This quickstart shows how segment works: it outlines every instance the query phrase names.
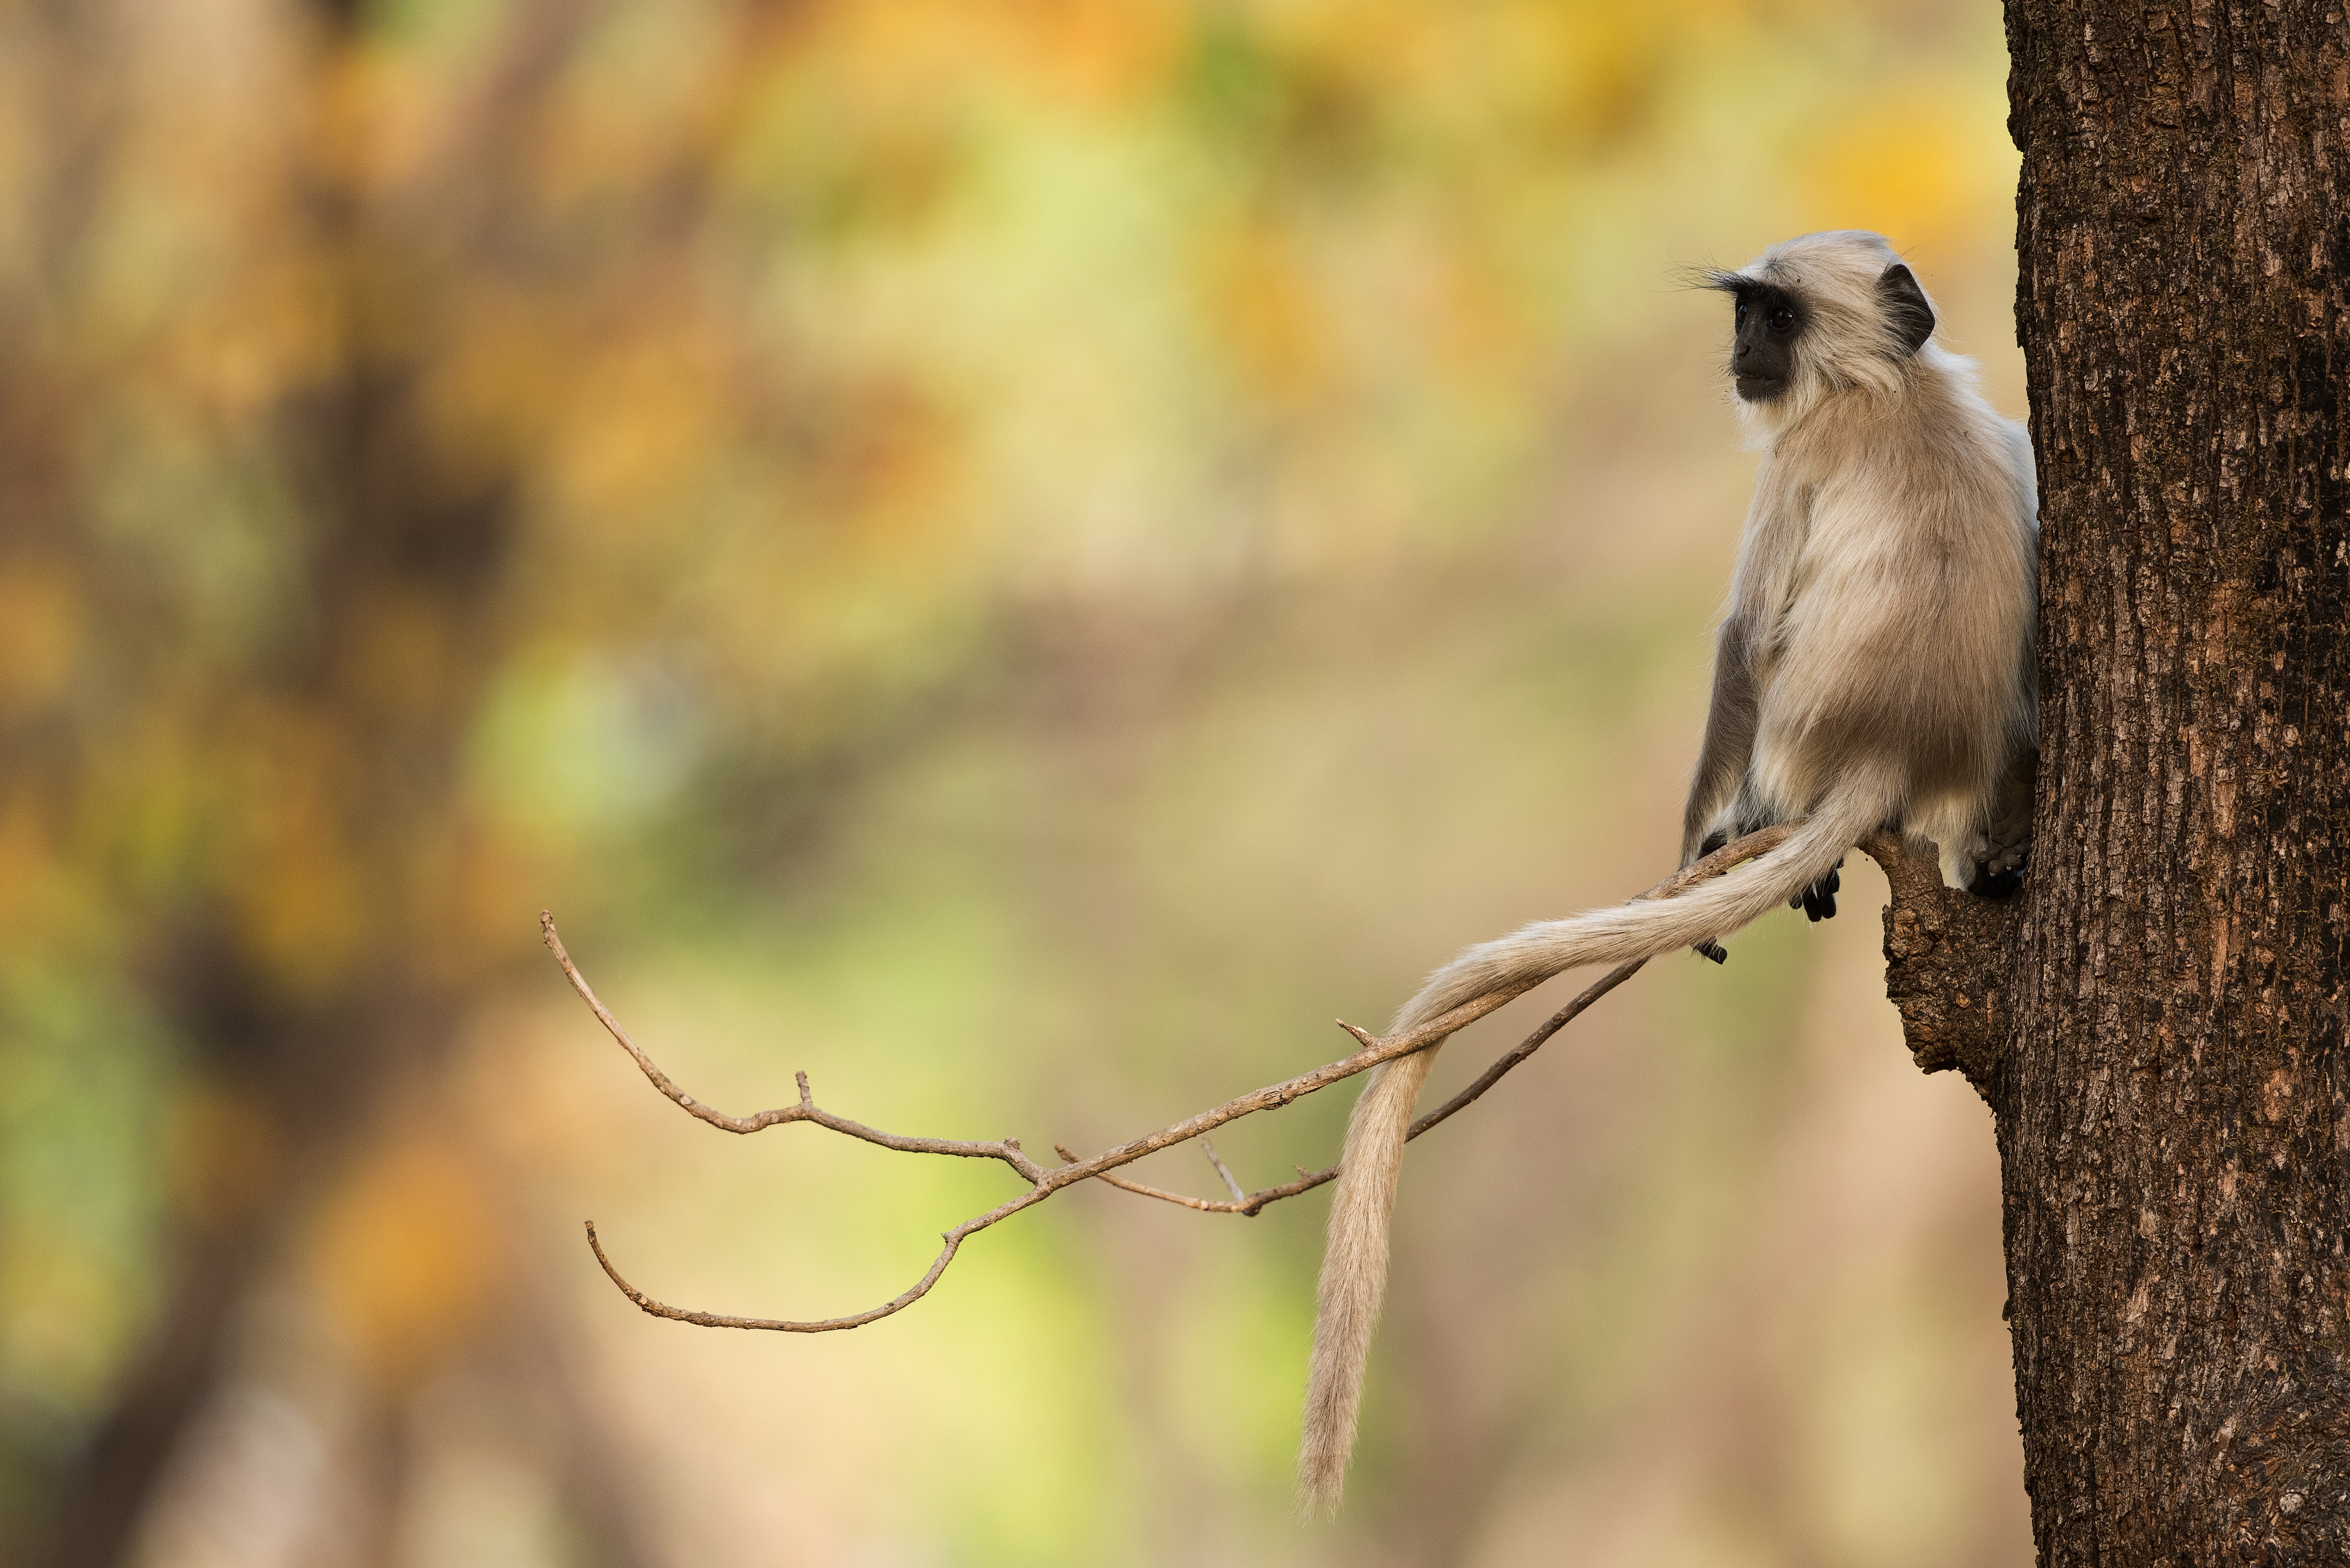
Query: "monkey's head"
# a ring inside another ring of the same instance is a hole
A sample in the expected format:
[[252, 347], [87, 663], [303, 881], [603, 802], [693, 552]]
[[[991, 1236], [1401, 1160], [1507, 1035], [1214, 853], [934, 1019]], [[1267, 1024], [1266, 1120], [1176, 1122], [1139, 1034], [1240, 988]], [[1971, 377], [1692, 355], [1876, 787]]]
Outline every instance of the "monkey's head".
[[1804, 235], [1773, 244], [1742, 270], [1707, 274], [1705, 286], [1731, 295], [1735, 302], [1733, 348], [1730, 366], [1739, 400], [1757, 413], [1791, 419], [1822, 397], [1844, 390], [1898, 391], [1903, 364], [1925, 348], [1936, 327], [1935, 310], [1916, 279], [1882, 236], [1863, 231], [1835, 231]]

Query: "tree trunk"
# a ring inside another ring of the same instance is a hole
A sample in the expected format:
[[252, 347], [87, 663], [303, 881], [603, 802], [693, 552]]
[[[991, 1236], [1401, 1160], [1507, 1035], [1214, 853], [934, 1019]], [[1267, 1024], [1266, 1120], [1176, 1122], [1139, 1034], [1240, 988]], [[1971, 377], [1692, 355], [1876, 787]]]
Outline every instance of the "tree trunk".
[[2031, 888], [2012, 919], [1949, 916], [1930, 890], [1887, 920], [1892, 985], [1923, 1064], [1964, 1067], [1997, 1113], [2018, 1399], [2038, 1553], [2043, 1565], [2350, 1562], [2350, 1381], [2344, 1183], [2350, 1163], [2345, 936], [2350, 926], [2350, 534], [2343, 513], [2350, 423], [2350, 223], [2342, 172], [2350, 153], [2350, 36], [2341, 0], [2008, 0], [2013, 133], [2022, 151], [2020, 318], [2042, 488], [2043, 747]]

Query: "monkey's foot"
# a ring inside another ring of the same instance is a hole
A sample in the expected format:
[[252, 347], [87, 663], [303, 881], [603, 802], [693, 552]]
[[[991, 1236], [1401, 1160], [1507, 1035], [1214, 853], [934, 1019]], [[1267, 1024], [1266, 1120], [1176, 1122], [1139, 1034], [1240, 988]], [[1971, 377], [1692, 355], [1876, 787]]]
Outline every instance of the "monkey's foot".
[[[1813, 923], [1833, 918], [1836, 912], [1835, 895], [1840, 888], [1840, 877], [1838, 869], [1832, 869], [1826, 876], [1790, 899], [1789, 908], [1803, 909]], [[1840, 859], [1836, 865], [1839, 868], [1844, 862]]]
[[2003, 901], [2013, 897], [2023, 886], [2025, 867], [2019, 864], [2005, 869], [1993, 872], [1988, 866], [1979, 868], [1978, 873], [1966, 890], [1971, 895], [1996, 901]]

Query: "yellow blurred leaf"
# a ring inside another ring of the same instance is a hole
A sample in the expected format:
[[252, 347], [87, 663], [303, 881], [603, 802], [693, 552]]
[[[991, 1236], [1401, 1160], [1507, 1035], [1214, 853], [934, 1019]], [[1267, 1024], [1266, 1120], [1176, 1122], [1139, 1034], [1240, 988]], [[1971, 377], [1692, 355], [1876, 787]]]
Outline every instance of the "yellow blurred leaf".
[[1820, 124], [1792, 161], [1805, 176], [1801, 196], [1814, 228], [1866, 227], [1884, 234], [1904, 249], [1979, 240], [1978, 223], [1990, 191], [2013, 187], [2015, 157], [1996, 119], [1979, 104], [1957, 99], [1937, 84], [1910, 84], [1869, 96], [1852, 110]]
[[1200, 275], [1211, 328], [1218, 333], [1248, 386], [1279, 407], [1306, 403], [1328, 386], [1333, 368], [1328, 339], [1312, 285], [1291, 242], [1274, 226], [1261, 220], [1246, 220], [1208, 236], [1200, 259]]
[[0, 564], [0, 717], [12, 717], [43, 706], [57, 693], [71, 672], [82, 632], [83, 610], [78, 586], [71, 571], [60, 563], [42, 560], [14, 560]]
[[497, 1221], [484, 1194], [484, 1176], [455, 1146], [426, 1128], [401, 1129], [366, 1149], [325, 1200], [316, 1217], [309, 1255], [311, 1275], [331, 1320], [380, 1385], [397, 1389], [428, 1375], [439, 1359], [459, 1343], [494, 1297], [503, 1274]]

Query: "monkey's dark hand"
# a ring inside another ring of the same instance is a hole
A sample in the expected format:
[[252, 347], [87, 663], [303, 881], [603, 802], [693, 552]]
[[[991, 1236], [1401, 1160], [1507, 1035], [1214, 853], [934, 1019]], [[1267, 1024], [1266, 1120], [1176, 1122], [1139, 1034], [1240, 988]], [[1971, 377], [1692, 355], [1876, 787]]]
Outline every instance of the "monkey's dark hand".
[[1967, 889], [1970, 894], [1995, 900], [2003, 900], [2013, 897], [2022, 886], [2028, 867], [2029, 847], [2027, 844], [2019, 848], [2012, 848], [1980, 865]]
[[1839, 870], [1843, 862], [1839, 859], [1837, 867], [1790, 900], [1789, 908], [1803, 909], [1813, 923], [1833, 918], [1836, 912], [1835, 895], [1841, 887]]

